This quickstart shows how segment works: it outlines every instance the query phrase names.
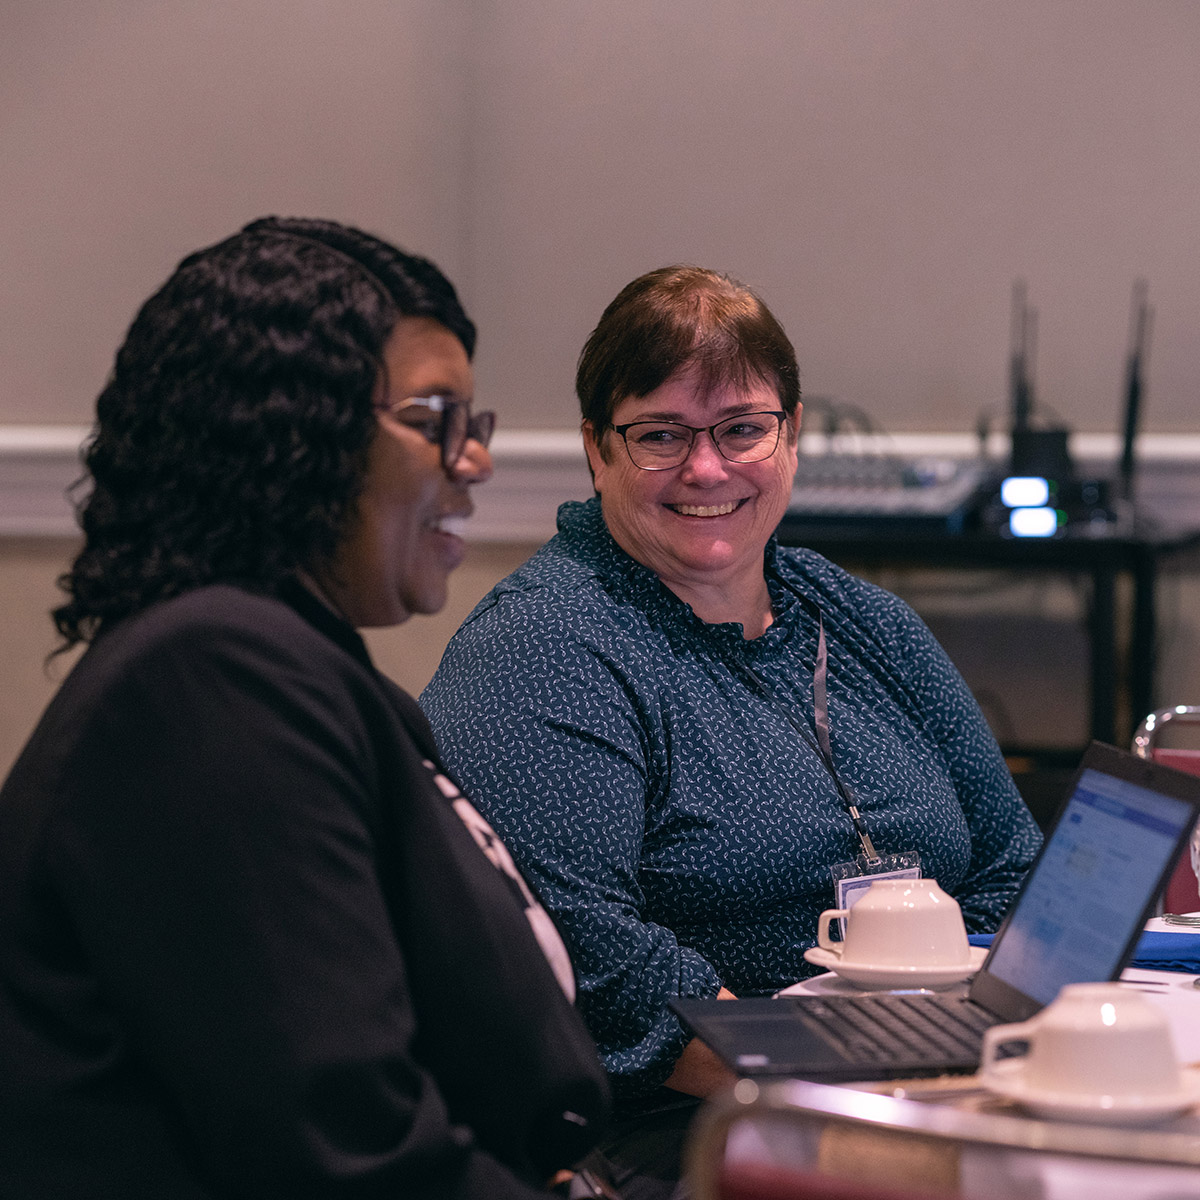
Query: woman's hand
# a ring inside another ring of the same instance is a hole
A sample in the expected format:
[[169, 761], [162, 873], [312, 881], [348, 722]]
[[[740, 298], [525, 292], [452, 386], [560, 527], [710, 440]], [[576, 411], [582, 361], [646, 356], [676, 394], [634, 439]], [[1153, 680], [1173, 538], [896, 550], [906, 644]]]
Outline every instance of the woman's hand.
[[610, 1186], [589, 1169], [583, 1168], [577, 1172], [560, 1171], [553, 1177], [548, 1186], [548, 1190], [572, 1200], [621, 1200], [620, 1195]]
[[[736, 1082], [737, 1076], [727, 1068], [707, 1044], [694, 1037], [685, 1047], [665, 1085], [674, 1090], [698, 1097], [706, 1097], [731, 1086]], [[718, 993], [718, 999], [736, 999], [735, 995], [723, 986]]]

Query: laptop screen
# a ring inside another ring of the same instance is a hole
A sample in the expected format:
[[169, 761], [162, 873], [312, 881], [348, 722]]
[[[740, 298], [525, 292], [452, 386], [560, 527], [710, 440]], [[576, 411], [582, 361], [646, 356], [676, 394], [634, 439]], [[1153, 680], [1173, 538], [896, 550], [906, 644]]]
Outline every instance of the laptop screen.
[[1014, 989], [1047, 1005], [1068, 982], [1108, 980], [1142, 925], [1148, 896], [1154, 895], [1195, 815], [1194, 805], [1139, 783], [1086, 766], [1081, 772], [1036, 866], [1016, 903], [988, 961], [987, 971]]

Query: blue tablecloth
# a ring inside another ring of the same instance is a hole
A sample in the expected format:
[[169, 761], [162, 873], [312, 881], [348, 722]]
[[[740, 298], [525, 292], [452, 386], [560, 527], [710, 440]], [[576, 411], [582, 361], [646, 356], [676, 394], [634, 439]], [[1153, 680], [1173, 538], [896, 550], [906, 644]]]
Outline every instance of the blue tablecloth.
[[[1176, 932], [1143, 932], [1137, 944], [1131, 966], [1146, 969], [1177, 971], [1192, 974], [1200, 974], [1200, 933]], [[975, 946], [990, 946], [993, 938], [992, 934], [974, 934], [969, 936], [970, 943]]]

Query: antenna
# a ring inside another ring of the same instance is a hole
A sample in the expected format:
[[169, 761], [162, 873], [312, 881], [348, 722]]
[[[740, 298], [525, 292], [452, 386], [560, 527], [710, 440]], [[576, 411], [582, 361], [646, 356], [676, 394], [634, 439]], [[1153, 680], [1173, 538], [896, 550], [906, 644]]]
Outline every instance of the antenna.
[[1060, 495], [1074, 477], [1074, 468], [1070, 458], [1069, 431], [1059, 425], [1048, 427], [1039, 422], [1034, 428], [1036, 399], [1033, 378], [1036, 356], [1038, 313], [1027, 301], [1025, 281], [1019, 279], [1014, 283], [1012, 297], [1010, 379], [1012, 417], [1010, 466], [1011, 476], [1044, 477]]
[[1029, 429], [1034, 400], [1033, 387], [1031, 379], [1031, 365], [1036, 355], [1036, 310], [1030, 308], [1026, 301], [1026, 286], [1024, 280], [1017, 280], [1013, 286], [1011, 320], [1010, 390], [1013, 432], [1023, 432]]
[[1154, 310], [1147, 303], [1148, 285], [1145, 279], [1137, 279], [1133, 285], [1130, 322], [1130, 348], [1127, 361], [1124, 418], [1124, 437], [1119, 473], [1119, 496], [1125, 500], [1132, 500], [1135, 463], [1135, 443], [1139, 422], [1143, 383], [1144, 360], [1147, 354]]

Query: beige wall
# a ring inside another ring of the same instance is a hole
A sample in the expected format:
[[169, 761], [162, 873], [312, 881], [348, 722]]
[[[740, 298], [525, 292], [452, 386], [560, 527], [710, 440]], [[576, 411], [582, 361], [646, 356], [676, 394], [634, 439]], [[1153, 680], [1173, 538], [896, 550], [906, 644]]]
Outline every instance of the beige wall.
[[182, 254], [267, 211], [316, 213], [358, 222], [435, 256], [459, 284], [482, 329], [478, 390], [512, 428], [573, 426], [572, 368], [582, 340], [618, 286], [663, 261], [697, 260], [740, 275], [766, 293], [799, 346], [805, 389], [859, 404], [889, 429], [969, 430], [982, 409], [1003, 410], [1011, 282], [1022, 275], [1040, 315], [1038, 380], [1042, 397], [1078, 429], [1115, 428], [1131, 283], [1145, 274], [1157, 309], [1147, 406], [1149, 429], [1195, 429], [1200, 325], [1200, 137], [1200, 5], [1188, 0], [754, 0], [5, 0], [0, 18], [0, 422], [83, 422], [129, 315]]
[[59, 539], [0, 538], [0, 779], [5, 776], [12, 761], [72, 660], [65, 655], [48, 666], [45, 660], [56, 645], [56, 637], [47, 613], [60, 599], [54, 582], [68, 563], [75, 543]]
[[[739, 275], [763, 290], [798, 343], [805, 388], [863, 406], [890, 429], [969, 430], [982, 409], [1003, 423], [1010, 284], [1021, 275], [1039, 312], [1039, 394], [1078, 429], [1115, 428], [1131, 282], [1146, 275], [1156, 312], [1147, 401], [1148, 429], [1195, 430], [1200, 359], [1200, 137], [1200, 5], [1188, 0], [755, 0], [24, 0], [6, 0], [0, 14], [0, 423], [84, 423], [129, 316], [183, 254], [266, 212], [322, 214], [358, 223], [433, 255], [457, 282], [481, 327], [477, 391], [509, 427], [570, 428], [575, 354], [603, 305], [633, 275], [665, 261], [697, 260]], [[42, 672], [63, 543], [0, 541], [0, 763], [8, 762], [54, 685]], [[443, 616], [371, 638], [383, 666], [414, 691], [424, 683], [457, 620], [529, 547], [474, 548]], [[1200, 698], [1200, 588], [1183, 579], [1164, 590], [1163, 697]], [[1009, 705], [1026, 714], [1082, 711], [1083, 683], [1065, 665], [1039, 680], [1036, 703]], [[1022, 686], [1015, 658], [1001, 649], [989, 654], [990, 669]], [[938, 603], [970, 614], [976, 599], [953, 590]], [[1070, 593], [1053, 601], [1072, 620], [1082, 600]]]
[[[1085, 593], [1065, 579], [992, 572], [975, 573], [877, 572], [875, 580], [904, 596], [927, 616], [977, 693], [997, 735], [1004, 741], [1049, 747], [1074, 747], [1086, 740], [1087, 675], [1084, 631]], [[47, 612], [59, 600], [54, 580], [68, 562], [74, 544], [62, 540], [0, 539], [0, 776], [1, 780], [73, 658], [67, 655], [46, 669], [44, 660], [56, 642]], [[416, 696], [434, 672], [446, 642], [476, 602], [496, 583], [530, 555], [533, 545], [471, 545], [464, 565], [452, 576], [448, 604], [437, 616], [416, 618], [394, 629], [368, 632], [367, 640], [378, 667]], [[1163, 703], [1200, 703], [1200, 577], [1193, 564], [1187, 572], [1165, 571], [1160, 584], [1161, 645], [1159, 695]]]
[[[61, 598], [54, 581], [69, 562], [75, 543], [51, 539], [0, 539], [0, 781], [4, 776], [76, 655], [66, 655], [47, 666], [44, 660], [57, 643], [48, 612]], [[527, 558], [534, 547], [523, 545], [499, 546], [473, 545], [463, 566], [452, 576], [448, 603], [440, 615], [417, 618], [393, 629], [369, 632], [366, 639], [379, 668], [416, 696], [434, 673], [446, 642], [476, 602], [499, 580]]]
[[118, 342], [136, 309], [183, 255], [266, 213], [336, 217], [381, 232], [436, 258], [458, 281], [469, 278], [466, 171], [468, 74], [465, 0], [5, 0], [0, 9], [0, 340], [0, 423], [86, 423]]
[[798, 346], [804, 390], [861, 405], [889, 430], [970, 430], [982, 409], [1003, 416], [1012, 282], [1022, 275], [1040, 315], [1038, 380], [1042, 397], [1077, 429], [1115, 428], [1132, 281], [1147, 275], [1157, 312], [1147, 410], [1149, 426], [1165, 430], [1195, 429], [1200, 358], [1200, 231], [1195, 202], [1200, 192], [1200, 5], [1187, 0], [723, 0], [489, 0], [478, 5], [472, 28], [487, 72], [480, 77], [472, 162], [474, 294], [488, 340], [481, 380], [503, 413], [528, 424], [550, 424], [569, 411], [574, 357], [604, 305], [633, 276], [665, 262], [696, 261], [736, 274], [761, 289]]

